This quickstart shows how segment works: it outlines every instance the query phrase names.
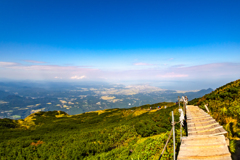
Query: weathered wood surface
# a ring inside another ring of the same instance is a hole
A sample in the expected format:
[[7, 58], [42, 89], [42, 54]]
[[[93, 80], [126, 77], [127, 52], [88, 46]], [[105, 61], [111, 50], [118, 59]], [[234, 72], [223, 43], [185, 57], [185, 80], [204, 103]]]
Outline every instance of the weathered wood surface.
[[227, 133], [219, 123], [215, 121], [212, 117], [197, 106], [189, 105], [187, 105], [187, 111], [186, 109], [187, 119], [188, 137], [183, 137], [182, 140], [179, 153], [178, 156], [178, 160], [204, 160], [202, 159], [211, 160], [231, 160], [231, 155], [228, 148], [224, 134], [226, 134]]

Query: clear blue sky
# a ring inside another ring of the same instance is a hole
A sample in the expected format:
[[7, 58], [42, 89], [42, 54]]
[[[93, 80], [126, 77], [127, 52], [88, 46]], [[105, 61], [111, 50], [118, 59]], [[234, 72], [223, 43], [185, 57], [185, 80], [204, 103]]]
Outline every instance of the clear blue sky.
[[[0, 0], [0, 80], [40, 80], [63, 81], [89, 81], [96, 80], [117, 83], [147, 83], [157, 85], [164, 88], [195, 89], [220, 86], [227, 82], [239, 79], [240, 73], [240, 1], [212, 0], [205, 1], [185, 0], [177, 1], [149, 0], [80, 0], [76, 1], [46, 0], [37, 1], [29, 0]], [[180, 83], [182, 87], [177, 88]]]

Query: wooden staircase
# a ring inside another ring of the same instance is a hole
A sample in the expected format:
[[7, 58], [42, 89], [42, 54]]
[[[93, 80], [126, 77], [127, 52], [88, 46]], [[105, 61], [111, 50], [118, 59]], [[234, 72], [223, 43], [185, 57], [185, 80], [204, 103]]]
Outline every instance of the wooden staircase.
[[187, 105], [187, 111], [186, 109], [187, 119], [188, 137], [183, 137], [182, 140], [178, 157], [178, 160], [204, 160], [202, 159], [211, 160], [231, 160], [231, 155], [228, 149], [227, 143], [224, 134], [226, 134], [227, 133], [219, 123], [215, 121], [212, 117], [197, 106], [189, 105]]

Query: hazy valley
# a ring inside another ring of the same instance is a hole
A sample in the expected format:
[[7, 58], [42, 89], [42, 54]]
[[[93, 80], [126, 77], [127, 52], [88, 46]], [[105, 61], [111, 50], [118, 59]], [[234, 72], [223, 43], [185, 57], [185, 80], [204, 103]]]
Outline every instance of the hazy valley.
[[148, 104], [152, 104], [162, 102], [176, 102], [178, 96], [187, 95], [189, 100], [200, 97], [212, 91], [212, 89], [202, 90], [198, 91], [184, 92], [171, 90], [167, 90], [152, 86], [146, 85], [138, 85], [126, 86], [119, 84], [98, 83], [84, 84], [55, 83], [28, 83], [18, 82], [6, 83], [2, 82], [0, 85], [0, 118], [22, 119], [33, 113], [40, 111], [49, 111], [60, 110], [72, 115], [92, 111], [116, 108], [128, 108]]

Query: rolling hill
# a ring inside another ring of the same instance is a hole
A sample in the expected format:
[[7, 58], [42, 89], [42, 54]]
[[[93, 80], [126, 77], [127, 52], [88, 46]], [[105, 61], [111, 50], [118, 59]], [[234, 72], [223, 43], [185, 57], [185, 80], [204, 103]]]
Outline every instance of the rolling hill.
[[[178, 106], [173, 103], [168, 103], [164, 102], [151, 105], [146, 105], [139, 107], [135, 107], [127, 109], [111, 109], [89, 112], [77, 115], [69, 115], [62, 111], [56, 111], [40, 112], [34, 113], [22, 120], [0, 119], [0, 151], [1, 159], [157, 159], [159, 156], [168, 136], [171, 126], [171, 111], [175, 110], [175, 118], [177, 121], [179, 116], [177, 110]], [[170, 142], [164, 155], [164, 159], [171, 159], [172, 147], [172, 142]], [[159, 106], [167, 106], [167, 108], [159, 109], [159, 110], [155, 108]], [[179, 137], [177, 137], [177, 142], [179, 145]], [[179, 127], [177, 124], [177, 131]]]

